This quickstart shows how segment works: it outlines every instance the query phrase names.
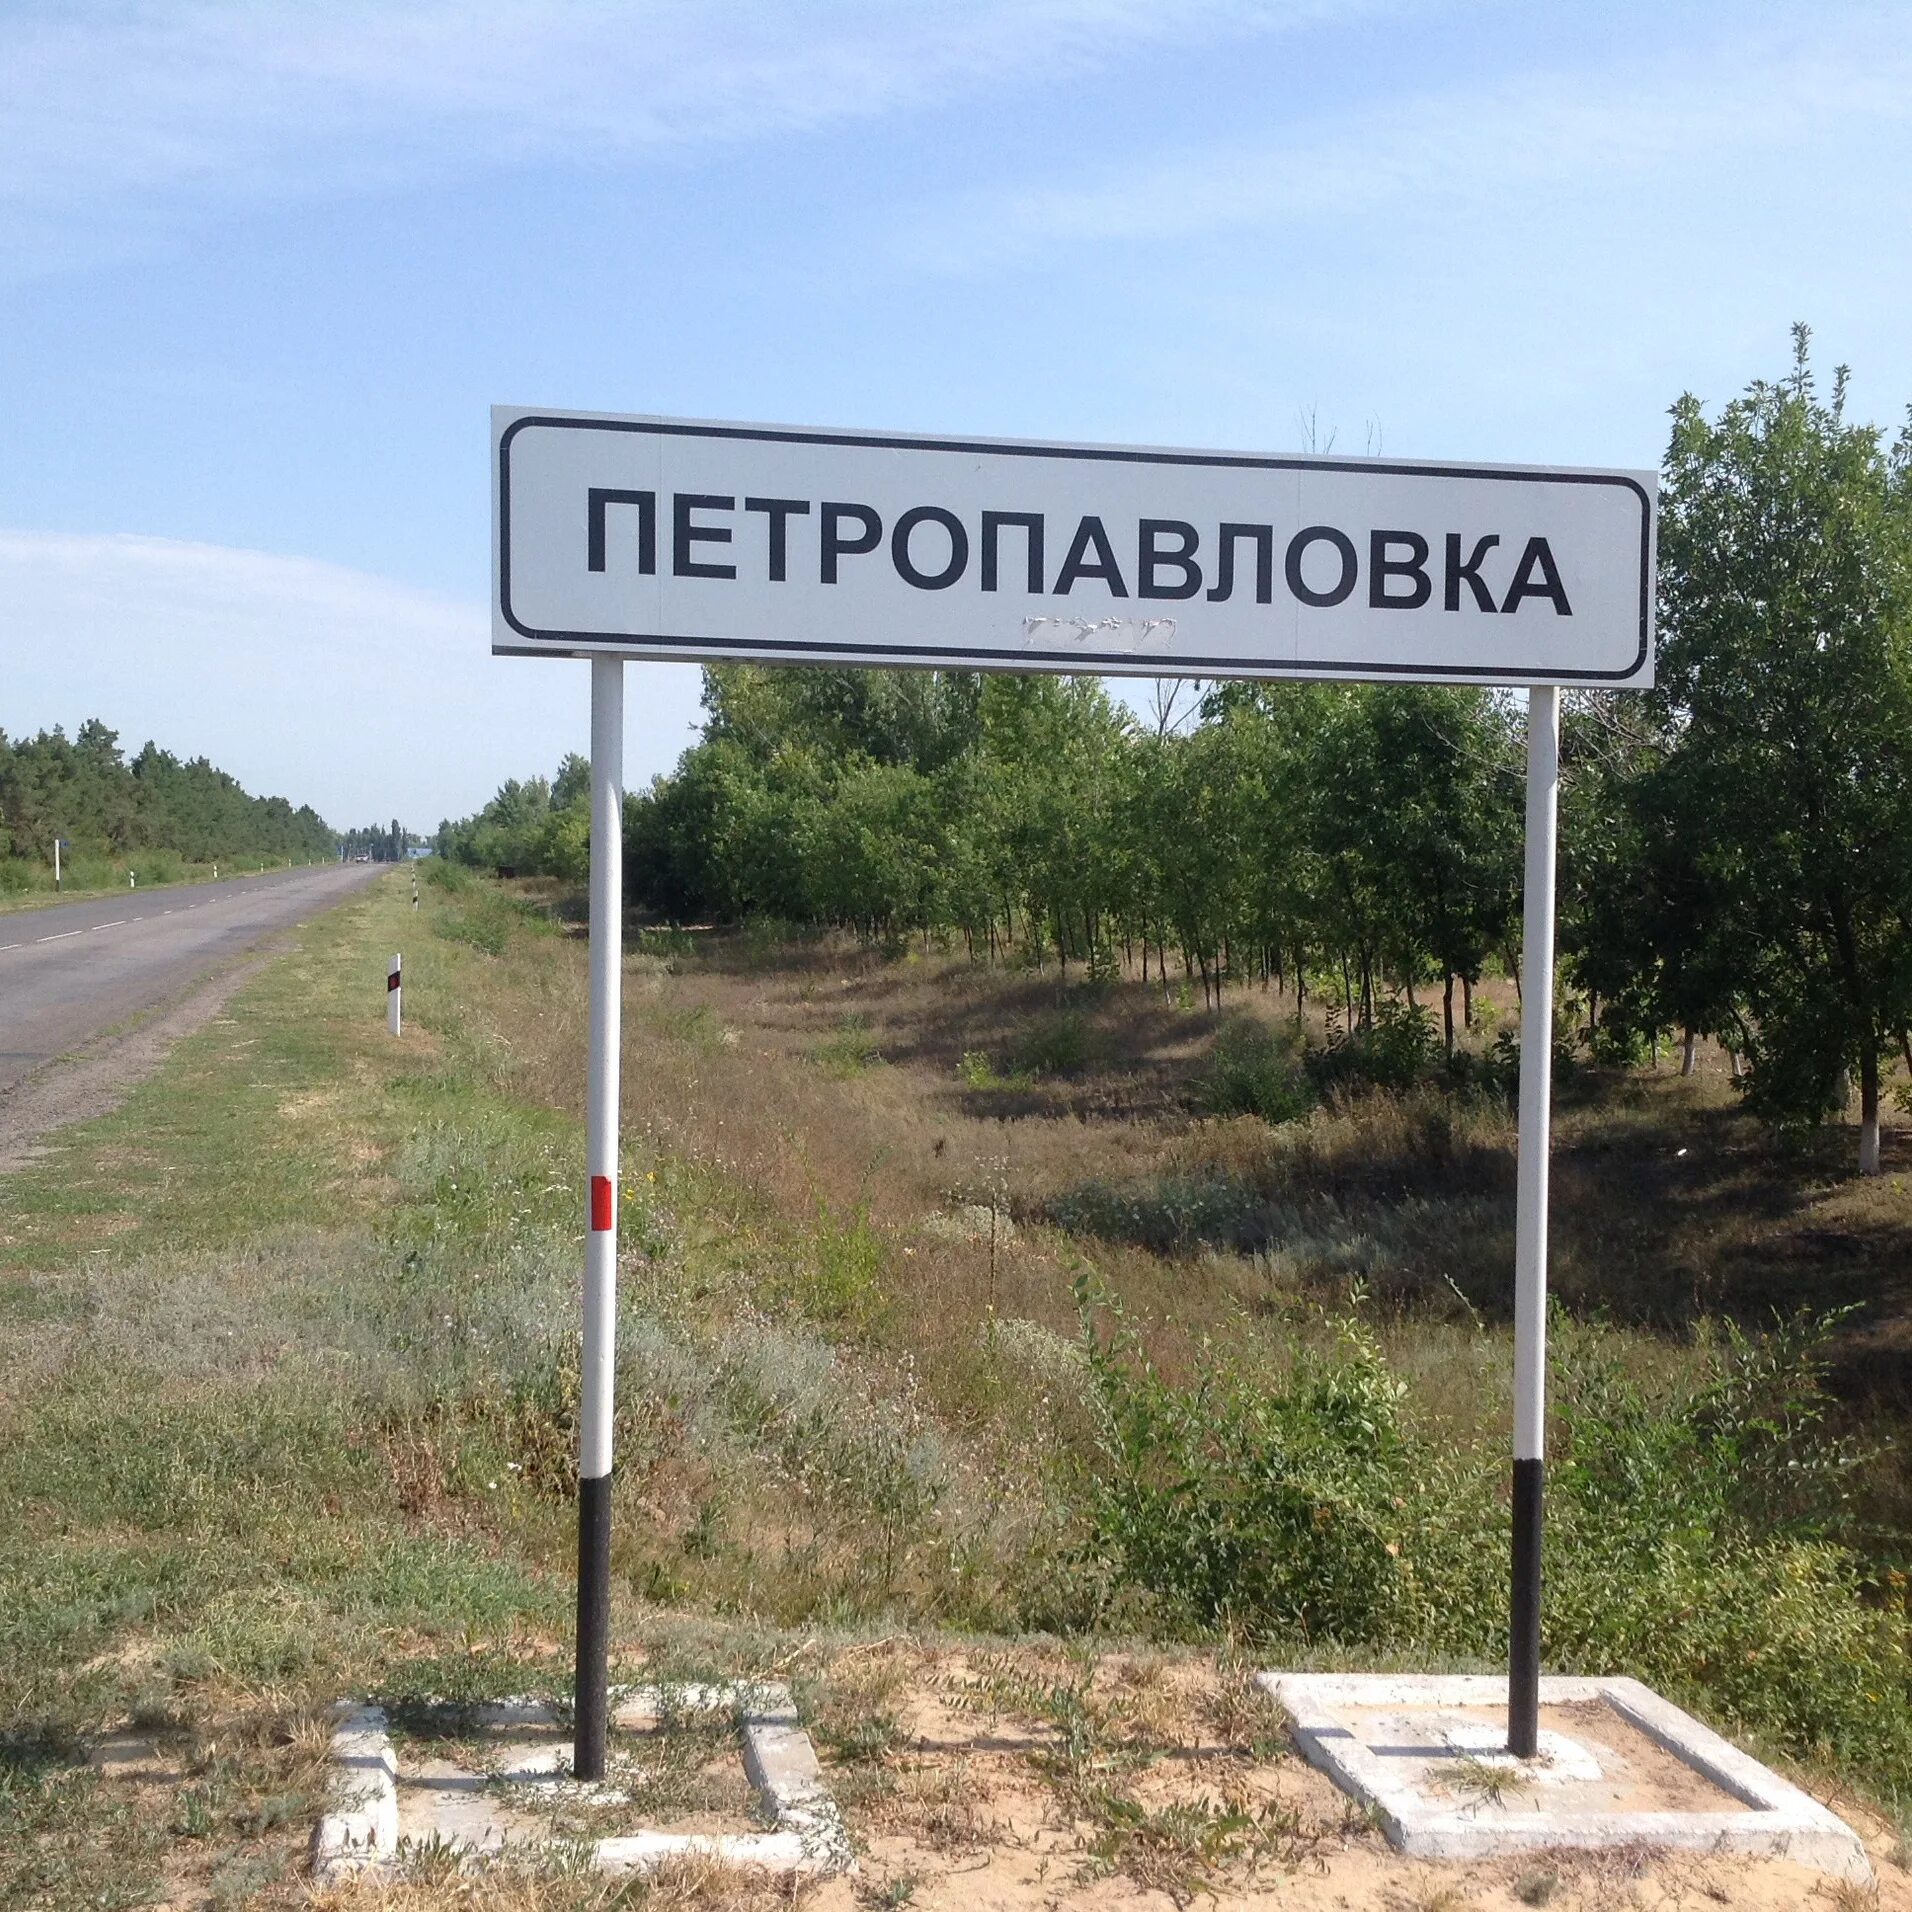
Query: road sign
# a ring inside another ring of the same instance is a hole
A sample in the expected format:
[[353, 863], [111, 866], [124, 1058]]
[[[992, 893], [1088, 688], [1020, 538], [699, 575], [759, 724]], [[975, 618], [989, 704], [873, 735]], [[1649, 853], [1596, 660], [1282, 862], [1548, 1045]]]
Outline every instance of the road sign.
[[1651, 683], [1656, 477], [1646, 472], [1274, 456], [770, 427], [494, 408], [494, 652], [1219, 677], [1288, 677], [1645, 687]]
[[1515, 1399], [1508, 1743], [1521, 1759], [1538, 1749], [1548, 1190], [1560, 686], [1651, 686], [1657, 482], [1654, 473], [1291, 457], [857, 433], [503, 408], [493, 409], [494, 652], [592, 658], [591, 977], [575, 1772], [593, 1780], [605, 1772], [621, 1005], [622, 661], [625, 657], [1195, 677], [1298, 678], [1527, 685], [1528, 748], [1515, 1276]]

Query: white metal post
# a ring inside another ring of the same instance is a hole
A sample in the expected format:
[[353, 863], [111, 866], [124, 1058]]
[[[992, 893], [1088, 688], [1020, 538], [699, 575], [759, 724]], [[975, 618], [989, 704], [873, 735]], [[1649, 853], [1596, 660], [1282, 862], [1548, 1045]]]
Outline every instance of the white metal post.
[[1537, 1753], [1545, 1423], [1546, 1300], [1559, 750], [1559, 690], [1553, 685], [1529, 689], [1528, 712], [1516, 1235], [1513, 1524], [1508, 1727], [1510, 1752], [1529, 1759]]
[[388, 1031], [394, 1038], [402, 1034], [402, 967], [400, 954], [394, 953], [388, 975]]
[[61, 865], [61, 839], [56, 835], [53, 847], [53, 855], [56, 892], [60, 891], [63, 887]]
[[602, 656], [591, 659], [591, 835], [589, 925], [590, 1025], [587, 1100], [588, 1221], [584, 1272], [579, 1477], [579, 1529], [574, 1769], [579, 1779], [602, 1779], [606, 1753], [614, 1391], [621, 1022], [623, 660]]

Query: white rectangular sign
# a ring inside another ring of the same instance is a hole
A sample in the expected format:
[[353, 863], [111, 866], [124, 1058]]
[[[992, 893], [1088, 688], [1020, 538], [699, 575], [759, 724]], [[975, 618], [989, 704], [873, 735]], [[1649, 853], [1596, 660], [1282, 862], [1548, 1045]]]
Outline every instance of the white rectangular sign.
[[1458, 465], [955, 439], [498, 408], [494, 408], [494, 652], [1210, 677], [1298, 677], [1646, 687], [1651, 683], [1656, 477], [1644, 472]]

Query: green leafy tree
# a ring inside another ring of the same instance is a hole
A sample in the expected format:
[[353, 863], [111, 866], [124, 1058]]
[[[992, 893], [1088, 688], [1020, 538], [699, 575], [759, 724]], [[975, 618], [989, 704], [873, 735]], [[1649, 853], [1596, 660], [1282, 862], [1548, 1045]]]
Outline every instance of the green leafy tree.
[[1685, 397], [1673, 409], [1660, 542], [1662, 629], [1656, 693], [1670, 746], [1645, 780], [1638, 804], [1679, 847], [1672, 882], [1689, 892], [1682, 910], [1670, 885], [1660, 891], [1660, 960], [1695, 1016], [1744, 1023], [1753, 1102], [1783, 1120], [1819, 1120], [1833, 1109], [1846, 1070], [1859, 1080], [1862, 1172], [1877, 1172], [1882, 1061], [1912, 1023], [1912, 632], [1912, 436], [1888, 449], [1878, 429], [1848, 420], [1843, 367], [1827, 397], [1817, 388], [1802, 326], [1788, 376], [1754, 384], [1710, 422], [1697, 399]]

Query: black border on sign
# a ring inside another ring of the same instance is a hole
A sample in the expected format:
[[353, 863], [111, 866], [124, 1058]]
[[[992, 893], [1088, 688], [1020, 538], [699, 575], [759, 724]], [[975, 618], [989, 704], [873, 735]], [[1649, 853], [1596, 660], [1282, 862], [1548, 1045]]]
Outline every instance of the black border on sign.
[[[745, 651], [768, 662], [787, 652], [807, 661], [880, 660], [887, 665], [1018, 671], [1052, 664], [1080, 674], [1363, 680], [1391, 676], [1423, 680], [1445, 676], [1483, 682], [1619, 683], [1636, 676], [1647, 659], [1651, 632], [1652, 501], [1640, 483], [1625, 474], [1214, 453], [1168, 452], [1110, 447], [1064, 447], [1018, 442], [534, 414], [524, 414], [507, 426], [498, 440], [498, 609], [512, 630], [538, 651], [630, 651], [650, 655], [703, 651], [731, 655]], [[1416, 665], [1314, 660], [1252, 662], [1238, 658], [1176, 658], [1173, 670], [1141, 669], [1134, 654], [1038, 651], [989, 653], [985, 659], [962, 647], [920, 646], [900, 656], [894, 646], [813, 639], [745, 639], [537, 630], [520, 623], [510, 605], [510, 444], [520, 430], [531, 427], [809, 444], [1238, 469], [1332, 471], [1625, 487], [1641, 502], [1639, 649], [1629, 665], [1618, 671], [1523, 669], [1518, 666]]]

